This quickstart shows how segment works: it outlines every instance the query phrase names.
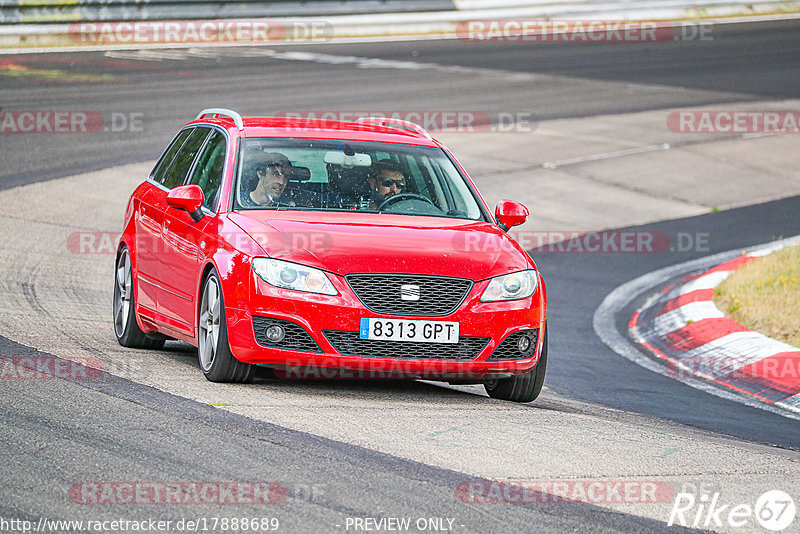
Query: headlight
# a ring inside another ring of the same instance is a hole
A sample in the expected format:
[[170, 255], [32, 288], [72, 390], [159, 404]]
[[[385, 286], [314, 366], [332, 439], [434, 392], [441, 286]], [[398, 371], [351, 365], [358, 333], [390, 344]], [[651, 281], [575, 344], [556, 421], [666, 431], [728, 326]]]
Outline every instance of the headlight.
[[522, 299], [530, 296], [535, 292], [538, 282], [538, 276], [536, 270], [527, 270], [496, 277], [490, 280], [489, 284], [481, 297], [481, 302], [485, 302]]
[[259, 277], [269, 284], [278, 287], [300, 291], [330, 295], [338, 295], [337, 291], [323, 271], [314, 268], [280, 260], [264, 258], [255, 258], [252, 262], [252, 268]]

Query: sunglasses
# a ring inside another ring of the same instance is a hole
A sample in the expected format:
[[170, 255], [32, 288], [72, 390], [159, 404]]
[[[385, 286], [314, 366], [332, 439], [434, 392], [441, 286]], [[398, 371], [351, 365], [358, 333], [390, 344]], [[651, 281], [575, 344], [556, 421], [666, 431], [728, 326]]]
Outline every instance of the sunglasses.
[[398, 189], [403, 188], [405, 184], [404, 181], [399, 180], [395, 180], [388, 178], [386, 178], [381, 180], [381, 182], [382, 186], [386, 187], [390, 187], [393, 183]]

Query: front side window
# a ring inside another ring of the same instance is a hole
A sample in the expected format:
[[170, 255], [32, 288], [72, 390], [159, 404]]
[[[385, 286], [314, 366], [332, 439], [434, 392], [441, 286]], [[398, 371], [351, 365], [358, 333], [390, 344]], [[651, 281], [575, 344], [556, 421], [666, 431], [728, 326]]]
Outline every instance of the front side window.
[[181, 131], [175, 138], [156, 165], [151, 174], [151, 178], [155, 181], [163, 185], [167, 170], [169, 169], [176, 154], [193, 130], [192, 127]]
[[234, 209], [284, 209], [369, 212], [450, 217], [478, 220], [482, 218], [481, 210], [465, 179], [442, 149], [412, 145], [355, 141], [278, 139], [245, 139], [240, 156], [239, 174], [234, 191]]
[[205, 198], [203, 206], [212, 211], [216, 211], [219, 190], [222, 182], [227, 146], [225, 135], [219, 131], [214, 130], [205, 145], [198, 159], [188, 183], [198, 185], [203, 190]]
[[176, 154], [170, 166], [167, 170], [161, 183], [168, 189], [183, 185], [190, 168], [197, 154], [210, 131], [210, 128], [203, 127], [199, 127], [194, 129]]

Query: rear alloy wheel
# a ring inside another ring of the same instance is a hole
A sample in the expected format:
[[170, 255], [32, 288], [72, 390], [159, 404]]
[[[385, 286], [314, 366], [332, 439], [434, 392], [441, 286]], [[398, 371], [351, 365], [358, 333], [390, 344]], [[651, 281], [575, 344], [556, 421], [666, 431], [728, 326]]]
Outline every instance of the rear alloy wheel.
[[534, 369], [527, 373], [513, 376], [505, 379], [490, 379], [485, 381], [484, 386], [489, 397], [516, 402], [530, 402], [536, 399], [541, 392], [543, 385], [546, 370], [548, 343], [547, 327], [545, 325], [543, 343], [539, 361]]
[[113, 302], [113, 312], [115, 333], [119, 343], [123, 346], [132, 348], [159, 349], [163, 347], [165, 341], [162, 337], [148, 335], [140, 329], [135, 316], [135, 301], [130, 254], [127, 248], [123, 248], [120, 252], [116, 266]]
[[252, 377], [255, 366], [238, 361], [232, 354], [228, 340], [223, 299], [219, 279], [216, 273], [212, 271], [203, 285], [198, 324], [198, 356], [201, 369], [208, 380], [214, 382], [247, 382]]

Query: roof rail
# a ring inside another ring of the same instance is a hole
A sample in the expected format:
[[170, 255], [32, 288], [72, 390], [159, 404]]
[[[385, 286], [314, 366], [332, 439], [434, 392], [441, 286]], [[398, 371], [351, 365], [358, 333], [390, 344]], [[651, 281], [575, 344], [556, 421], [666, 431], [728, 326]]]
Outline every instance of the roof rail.
[[205, 109], [199, 113], [195, 120], [198, 120], [205, 117], [206, 115], [223, 116], [227, 116], [232, 118], [239, 131], [244, 131], [243, 121], [240, 114], [234, 111], [222, 108], [208, 108], [210, 109]]
[[432, 138], [428, 132], [422, 127], [412, 122], [383, 116], [370, 116], [368, 117], [362, 117], [356, 120], [357, 123], [372, 124], [387, 127], [394, 127], [397, 129], [411, 130], [428, 139], [428, 140], [432, 140]]

